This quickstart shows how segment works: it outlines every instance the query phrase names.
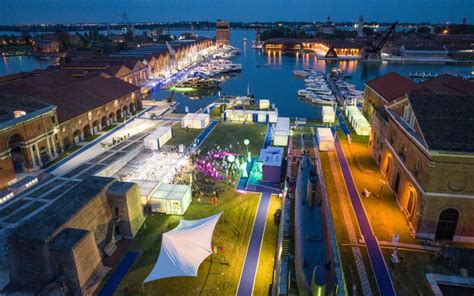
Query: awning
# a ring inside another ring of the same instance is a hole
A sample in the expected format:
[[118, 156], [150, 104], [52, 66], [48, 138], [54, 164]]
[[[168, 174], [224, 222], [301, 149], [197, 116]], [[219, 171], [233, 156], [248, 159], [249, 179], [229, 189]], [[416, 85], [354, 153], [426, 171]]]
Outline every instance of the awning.
[[163, 278], [181, 276], [197, 276], [198, 269], [201, 264], [212, 252], [212, 238], [215, 227], [222, 213], [205, 218], [197, 220], [181, 220], [178, 226], [174, 229], [163, 234], [161, 249], [158, 259], [149, 275], [147, 277], [144, 282], [148, 282]]

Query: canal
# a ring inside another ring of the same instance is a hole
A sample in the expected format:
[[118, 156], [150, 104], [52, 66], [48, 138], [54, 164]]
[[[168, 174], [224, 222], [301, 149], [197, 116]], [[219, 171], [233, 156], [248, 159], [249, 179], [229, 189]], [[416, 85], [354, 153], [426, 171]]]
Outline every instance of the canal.
[[[319, 109], [298, 100], [297, 95], [297, 90], [304, 87], [304, 82], [293, 78], [292, 70], [312, 67], [321, 71], [328, 71], [336, 66], [353, 76], [348, 80], [355, 84], [358, 89], [363, 89], [364, 82], [390, 72], [397, 72], [406, 76], [411, 72], [424, 72], [457, 74], [468, 74], [474, 71], [474, 66], [470, 64], [422, 64], [370, 63], [355, 61], [332, 61], [318, 60], [308, 55], [296, 57], [295, 55], [282, 55], [275, 52], [268, 55], [251, 48], [251, 41], [255, 39], [255, 31], [247, 30], [235, 30], [231, 32], [231, 44], [241, 49], [241, 55], [234, 58], [234, 62], [243, 64], [242, 73], [223, 82], [220, 86], [222, 95], [243, 95], [247, 93], [247, 87], [257, 99], [267, 98], [277, 105], [281, 116], [319, 118]], [[28, 56], [21, 56], [17, 57], [0, 57], [0, 76], [25, 71], [29, 71], [39, 68], [45, 68], [50, 65], [50, 61], [44, 61]], [[186, 106], [193, 111], [205, 106], [218, 98], [218, 94], [200, 97], [191, 97], [181, 94], [176, 94], [176, 100], [180, 103], [177, 110], [183, 113]], [[158, 100], [169, 97], [170, 93], [164, 90], [155, 90], [149, 97]], [[201, 36], [214, 37], [215, 31], [193, 31]], [[178, 35], [184, 31], [170, 31], [173, 35]], [[245, 37], [247, 42], [242, 42]]]
[[[246, 95], [248, 86], [251, 93], [258, 99], [270, 99], [278, 108], [280, 116], [319, 118], [320, 114], [320, 109], [297, 99], [297, 90], [304, 87], [304, 81], [293, 78], [293, 70], [313, 67], [320, 71], [329, 71], [333, 68], [337, 67], [352, 75], [348, 80], [362, 90], [365, 81], [372, 79], [390, 72], [397, 72], [406, 76], [411, 72], [420, 72], [447, 73], [456, 75], [471, 73], [474, 69], [473, 65], [469, 64], [411, 64], [381, 63], [353, 61], [337, 61], [317, 60], [309, 55], [296, 57], [296, 55], [282, 55], [275, 52], [267, 55], [251, 48], [251, 41], [255, 39], [255, 31], [237, 30], [231, 32], [231, 44], [241, 49], [241, 54], [232, 60], [236, 63], [242, 63], [243, 67], [242, 73], [221, 83], [221, 95]], [[218, 98], [217, 94], [212, 96], [192, 97], [177, 93], [174, 98], [180, 103], [177, 110], [183, 113], [186, 105], [192, 111], [205, 106]], [[170, 96], [169, 92], [162, 90], [156, 90], [149, 96], [153, 99], [163, 99]], [[208, 37], [214, 37], [214, 31], [196, 31], [197, 34]], [[180, 31], [172, 31], [172, 34], [180, 34]], [[247, 42], [242, 42], [245, 37]]]

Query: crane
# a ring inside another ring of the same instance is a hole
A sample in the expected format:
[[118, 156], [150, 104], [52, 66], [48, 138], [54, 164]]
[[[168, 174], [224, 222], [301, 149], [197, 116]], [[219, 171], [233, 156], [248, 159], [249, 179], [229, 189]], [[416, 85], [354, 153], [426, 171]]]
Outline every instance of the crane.
[[381, 58], [380, 53], [382, 48], [392, 35], [395, 30], [396, 26], [398, 25], [398, 21], [397, 21], [389, 27], [385, 32], [383, 38], [375, 45], [373, 44], [365, 49], [364, 58], [366, 60], [380, 60]]

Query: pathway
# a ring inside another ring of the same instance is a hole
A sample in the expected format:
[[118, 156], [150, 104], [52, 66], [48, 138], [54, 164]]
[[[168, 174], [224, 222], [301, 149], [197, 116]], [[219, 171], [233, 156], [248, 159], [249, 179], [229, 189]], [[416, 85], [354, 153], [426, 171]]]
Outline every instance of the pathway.
[[336, 150], [339, 162], [351, 201], [361, 232], [366, 244], [368, 253], [376, 280], [380, 294], [384, 296], [389, 295], [391, 296], [396, 294], [389, 272], [379, 245], [375, 236], [372, 231], [369, 221], [360, 198], [355, 184], [346, 158], [344, 154], [342, 146], [338, 138], [337, 137], [335, 142], [336, 146]]
[[349, 129], [346, 123], [342, 114], [338, 109], [336, 112], [336, 115], [338, 118], [340, 126], [343, 131], [345, 135], [349, 135], [351, 134]]
[[105, 284], [101, 290], [98, 294], [100, 296], [109, 296], [113, 294], [119, 285], [121, 281], [127, 273], [135, 260], [138, 256], [138, 253], [134, 252], [129, 252], [123, 259], [117, 268], [110, 277]]
[[246, 255], [238, 286], [236, 295], [243, 296], [252, 295], [255, 281], [260, 253], [264, 235], [267, 215], [270, 202], [271, 194], [270, 192], [263, 192], [261, 195], [249, 243]]
[[195, 147], [199, 147], [202, 143], [207, 137], [214, 129], [219, 123], [219, 121], [211, 121], [211, 122], [201, 133], [194, 141]]

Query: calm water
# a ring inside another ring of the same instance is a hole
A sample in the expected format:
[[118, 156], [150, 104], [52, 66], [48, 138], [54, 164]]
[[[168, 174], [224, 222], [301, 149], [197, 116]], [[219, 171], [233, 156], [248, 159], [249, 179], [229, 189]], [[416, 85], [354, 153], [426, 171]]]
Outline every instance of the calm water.
[[13, 56], [11, 57], [0, 57], [0, 76], [16, 73], [24, 71], [31, 71], [35, 69], [42, 69], [47, 67], [51, 65], [51, 61], [40, 60], [32, 56]]
[[[408, 64], [380, 63], [366, 63], [355, 61], [328, 61], [318, 60], [308, 56], [291, 56], [274, 54], [266, 55], [251, 48], [251, 41], [255, 39], [255, 31], [237, 30], [231, 32], [231, 45], [241, 48], [242, 54], [234, 59], [235, 63], [243, 63], [243, 70], [241, 74], [222, 83], [221, 88], [221, 94], [230, 95], [243, 95], [247, 93], [248, 84], [252, 94], [257, 98], [267, 98], [277, 105], [279, 112], [282, 116], [317, 118], [319, 114], [319, 109], [298, 100], [296, 95], [297, 90], [304, 87], [304, 81], [294, 79], [292, 70], [313, 67], [321, 71], [330, 69], [334, 67], [338, 67], [352, 74], [350, 81], [356, 85], [358, 89], [363, 89], [364, 82], [393, 71], [407, 76], [411, 72], [429, 72], [457, 74], [467, 74], [474, 70], [473, 65], [467, 64], [448, 65], [438, 64]], [[49, 61], [41, 61], [31, 57], [18, 57], [0, 58], [0, 75], [4, 75], [24, 71], [28, 71], [38, 68], [44, 68], [49, 65]], [[178, 110], [182, 113], [187, 105], [192, 111], [205, 106], [217, 99], [217, 95], [204, 97], [197, 100], [177, 93], [176, 98], [180, 104]], [[150, 97], [156, 99], [163, 99], [170, 95], [167, 91], [157, 90]], [[201, 36], [214, 37], [215, 31], [194, 31]], [[184, 31], [171, 31], [173, 35], [178, 35]], [[243, 42], [243, 38], [247, 39], [246, 45]]]
[[[243, 69], [241, 74], [222, 83], [221, 88], [221, 94], [230, 95], [245, 95], [249, 84], [251, 93], [258, 99], [267, 98], [277, 105], [280, 115], [294, 117], [319, 118], [319, 109], [298, 100], [296, 91], [304, 87], [304, 82], [294, 78], [292, 70], [313, 67], [321, 71], [329, 71], [334, 67], [338, 67], [353, 75], [349, 81], [356, 85], [358, 89], [363, 89], [364, 82], [393, 71], [406, 76], [411, 72], [431, 72], [457, 74], [467, 74], [474, 70], [472, 65], [415, 64], [369, 63], [354, 61], [331, 61], [317, 60], [308, 56], [301, 57], [274, 54], [266, 55], [251, 48], [251, 41], [255, 39], [255, 31], [236, 30], [231, 33], [231, 45], [241, 48], [242, 54], [234, 58], [234, 62], [243, 64]], [[205, 106], [215, 100], [218, 96], [207, 96], [198, 100], [190, 99], [186, 95], [177, 94], [176, 98], [179, 103], [178, 111], [183, 112], [186, 105], [192, 111]], [[167, 91], [159, 90], [150, 96], [156, 99], [161, 99], [170, 95]], [[197, 33], [204, 36], [213, 37], [214, 31], [198, 31]], [[246, 44], [242, 43], [244, 36], [247, 40]], [[172, 34], [179, 34], [178, 30]]]

